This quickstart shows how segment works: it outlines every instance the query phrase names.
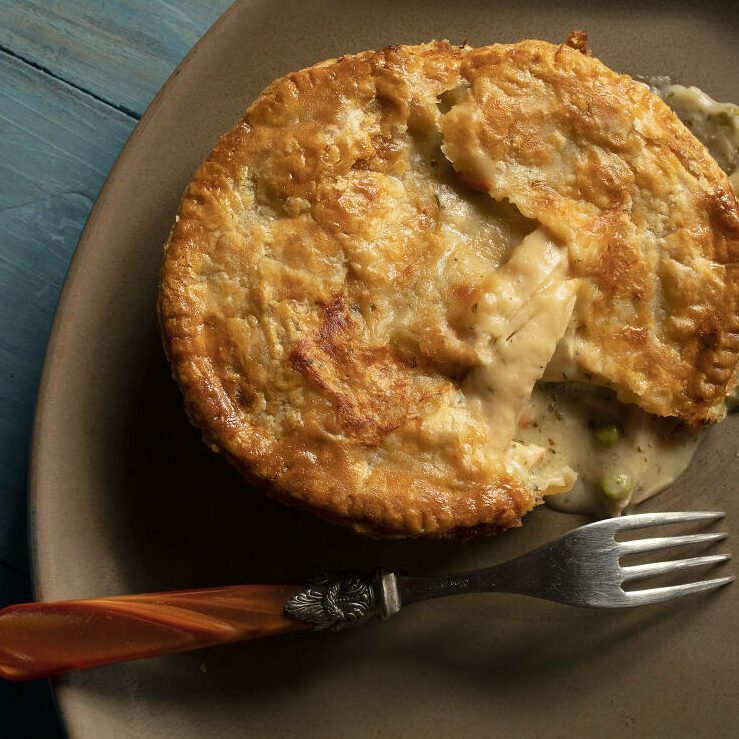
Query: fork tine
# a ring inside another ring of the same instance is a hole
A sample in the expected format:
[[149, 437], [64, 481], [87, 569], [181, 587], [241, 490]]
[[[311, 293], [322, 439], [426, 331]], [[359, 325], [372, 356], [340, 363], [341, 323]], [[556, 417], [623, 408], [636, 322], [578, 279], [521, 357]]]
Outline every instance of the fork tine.
[[728, 576], [692, 583], [622, 593], [625, 597], [622, 605], [631, 606], [645, 605], [669, 600], [687, 595], [715, 589], [728, 584], [734, 580], [735, 576]]
[[619, 557], [631, 554], [648, 552], [677, 546], [719, 541], [727, 538], [727, 533], [711, 533], [709, 534], [699, 534], [679, 536], [649, 538], [615, 543], [617, 553]]
[[720, 563], [731, 559], [731, 554], [722, 554], [716, 555], [706, 556], [662, 562], [623, 567], [621, 571], [623, 582], [645, 578], [677, 571], [694, 567]]
[[613, 518], [607, 521], [614, 531], [628, 530], [652, 526], [703, 521], [714, 521], [725, 517], [725, 512], [714, 512], [704, 511], [702, 512], [672, 512], [639, 514]]

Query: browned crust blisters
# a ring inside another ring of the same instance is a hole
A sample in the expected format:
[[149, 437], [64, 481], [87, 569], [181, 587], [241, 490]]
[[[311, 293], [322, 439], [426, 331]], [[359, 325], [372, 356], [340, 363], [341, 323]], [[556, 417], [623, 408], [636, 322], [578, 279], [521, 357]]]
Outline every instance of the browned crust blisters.
[[[444, 535], [510, 528], [540, 500], [537, 491], [484, 452], [494, 432], [465, 408], [459, 381], [479, 360], [470, 343], [467, 317], [479, 300], [490, 234], [508, 244], [526, 226], [518, 215], [504, 236], [491, 229], [468, 249], [459, 240], [438, 197], [440, 181], [451, 176], [448, 163], [423, 146], [441, 144], [438, 97], [469, 84], [473, 95], [509, 85], [525, 87], [524, 70], [559, 95], [556, 82], [565, 70], [584, 97], [581, 117], [574, 96], [568, 116], [599, 144], [583, 154], [584, 168], [594, 181], [578, 183], [577, 210], [572, 192], [545, 171], [546, 145], [530, 150], [526, 166], [540, 169], [537, 175], [483, 183], [495, 197], [505, 197], [568, 243], [576, 274], [583, 279], [577, 309], [585, 366], [649, 410], [694, 421], [712, 419], [736, 363], [737, 333], [733, 272], [737, 246], [737, 204], [726, 181], [697, 142], [647, 90], [572, 49], [535, 42], [473, 50], [438, 42], [416, 47], [392, 47], [326, 62], [275, 81], [251, 107], [241, 122], [221, 140], [189, 184], [165, 250], [159, 307], [166, 349], [190, 416], [210, 445], [223, 452], [247, 477], [265, 482], [277, 497], [365, 531], [388, 535]], [[645, 262], [642, 232], [631, 238], [651, 206], [646, 200], [624, 215], [627, 202], [643, 190], [656, 196], [663, 167], [689, 193], [694, 223], [646, 225], [661, 228], [659, 246], [672, 256], [654, 281], [655, 264]], [[652, 143], [641, 145], [660, 154], [649, 167], [625, 157], [620, 169], [597, 126], [599, 116], [616, 98], [649, 110]], [[500, 100], [485, 101], [478, 135], [494, 155], [521, 173], [512, 130], [496, 130], [495, 109], [508, 116]], [[468, 146], [464, 132], [450, 130], [451, 112], [443, 118], [447, 143]], [[609, 306], [627, 304], [632, 321], [611, 320]], [[702, 260], [690, 280], [680, 271], [692, 260]], [[655, 329], [654, 306], [659, 299], [667, 311]]]

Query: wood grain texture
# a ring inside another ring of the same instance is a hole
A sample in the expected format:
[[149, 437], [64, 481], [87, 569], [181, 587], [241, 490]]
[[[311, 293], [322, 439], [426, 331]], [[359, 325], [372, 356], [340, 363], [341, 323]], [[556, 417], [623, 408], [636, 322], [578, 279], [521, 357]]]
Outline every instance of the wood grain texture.
[[62, 0], [56, 3], [45, 0], [0, 0], [0, 44], [63, 79], [126, 111], [138, 115], [142, 113], [173, 67], [230, 4], [229, 0], [130, 0]]
[[0, 52], [0, 178], [11, 185], [0, 194], [0, 417], [0, 559], [22, 573], [27, 570], [25, 544], [26, 463], [36, 392], [48, 334], [58, 296], [70, 259], [90, 209], [108, 171], [135, 123], [131, 118]]
[[[25, 535], [27, 454], [37, 387], [50, 325], [66, 270], [97, 193], [138, 117], [176, 64], [228, 2], [164, 2], [19, 2], [0, 0], [0, 63], [0, 175], [8, 185], [0, 193], [0, 564], [22, 574], [28, 572]], [[0, 589], [0, 603], [10, 602]]]
[[[27, 460], [36, 394], [50, 325], [68, 265], [100, 187], [137, 120], [173, 68], [229, 3], [225, 1], [179, 0], [175, 2], [132, 0], [74, 2], [43, 0], [0, 0], [0, 203], [0, 607], [32, 598], [27, 559], [26, 510]], [[0, 737], [61, 737], [47, 681], [28, 685], [0, 684]]]

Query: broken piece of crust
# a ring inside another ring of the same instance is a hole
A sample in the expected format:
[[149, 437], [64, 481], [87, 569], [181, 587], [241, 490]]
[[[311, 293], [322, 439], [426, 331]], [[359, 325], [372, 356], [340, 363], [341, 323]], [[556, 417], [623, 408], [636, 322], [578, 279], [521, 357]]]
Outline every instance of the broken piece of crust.
[[468, 52], [461, 65], [464, 90], [442, 121], [443, 149], [458, 171], [497, 199], [506, 198], [568, 245], [572, 275], [580, 279], [569, 350], [578, 367], [616, 390], [620, 398], [661, 416], [676, 416], [694, 425], [718, 419], [723, 412], [723, 399], [736, 367], [739, 336], [737, 261], [739, 257], [739, 207], [726, 176], [704, 148], [659, 98], [628, 76], [616, 74], [596, 59], [542, 41], [526, 41], [508, 46], [496, 45]]

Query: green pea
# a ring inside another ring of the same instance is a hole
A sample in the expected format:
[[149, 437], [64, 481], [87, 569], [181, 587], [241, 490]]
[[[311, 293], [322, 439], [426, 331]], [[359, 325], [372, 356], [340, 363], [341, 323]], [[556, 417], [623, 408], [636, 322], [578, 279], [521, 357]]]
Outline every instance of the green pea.
[[604, 495], [609, 499], [615, 501], [620, 501], [629, 496], [633, 489], [633, 482], [630, 476], [625, 473], [612, 472], [607, 474], [601, 479], [600, 484]]
[[618, 425], [612, 423], [595, 430], [595, 439], [600, 445], [608, 447], [615, 445], [621, 439], [621, 431]]

